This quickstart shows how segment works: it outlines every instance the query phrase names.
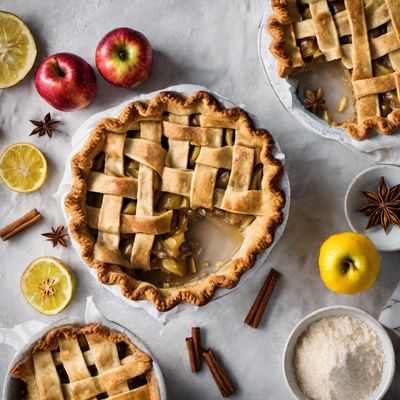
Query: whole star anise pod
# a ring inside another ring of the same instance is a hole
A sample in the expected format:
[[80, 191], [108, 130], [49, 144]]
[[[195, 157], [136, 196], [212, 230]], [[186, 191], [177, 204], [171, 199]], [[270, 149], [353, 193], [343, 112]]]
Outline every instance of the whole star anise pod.
[[50, 112], [48, 113], [47, 113], [43, 120], [38, 121], [36, 120], [30, 120], [30, 121], [35, 127], [30, 134], [30, 136], [33, 135], [38, 134], [39, 137], [43, 136], [47, 134], [49, 138], [51, 138], [53, 134], [53, 132], [57, 130], [57, 126], [60, 122], [56, 120], [51, 120], [51, 116]]
[[51, 242], [53, 246], [53, 248], [57, 246], [59, 244], [65, 247], [68, 247], [66, 241], [64, 240], [70, 236], [66, 233], [64, 233], [65, 228], [61, 225], [56, 228], [52, 227], [51, 228], [51, 232], [44, 233], [41, 235], [49, 238], [46, 240]]
[[369, 220], [366, 229], [381, 225], [387, 235], [387, 231], [390, 224], [396, 225], [400, 227], [400, 220], [399, 216], [400, 210], [400, 184], [396, 185], [389, 189], [389, 188], [384, 177], [381, 176], [377, 192], [362, 191], [363, 195], [370, 201], [359, 210], [369, 217]]
[[326, 109], [326, 105], [325, 103], [324, 96], [322, 88], [318, 88], [315, 92], [309, 89], [306, 89], [305, 97], [304, 100], [303, 104], [306, 109], [317, 115], [321, 115]]

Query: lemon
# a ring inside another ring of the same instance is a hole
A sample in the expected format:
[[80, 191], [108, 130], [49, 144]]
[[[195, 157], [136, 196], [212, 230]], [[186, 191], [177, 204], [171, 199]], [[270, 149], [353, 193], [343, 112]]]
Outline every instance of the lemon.
[[47, 174], [47, 162], [42, 152], [36, 147], [27, 143], [17, 143], [7, 147], [0, 157], [0, 176], [4, 183], [11, 189], [18, 192], [27, 193], [38, 190], [45, 182]]
[[37, 51], [35, 41], [32, 34], [27, 26], [21, 19], [14, 15], [0, 10], [0, 88], [5, 88], [13, 86], [21, 81], [29, 72], [32, 68], [36, 59]]
[[35, 260], [29, 265], [21, 276], [20, 285], [21, 290], [28, 303], [37, 311], [43, 314], [52, 315], [59, 313], [68, 305], [73, 295], [75, 288], [75, 282], [71, 268], [58, 259], [51, 257], [42, 257]]

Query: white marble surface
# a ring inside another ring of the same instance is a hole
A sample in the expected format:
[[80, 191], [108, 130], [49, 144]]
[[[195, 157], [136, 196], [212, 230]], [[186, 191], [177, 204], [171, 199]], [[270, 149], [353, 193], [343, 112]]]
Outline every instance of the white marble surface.
[[[37, 193], [25, 196], [10, 192], [4, 185], [0, 185], [0, 226], [25, 211], [37, 206], [46, 219], [28, 232], [0, 245], [0, 325], [7, 328], [30, 319], [49, 321], [68, 315], [79, 316], [84, 312], [84, 299], [90, 294], [106, 317], [126, 326], [142, 338], [159, 360], [171, 399], [216, 399], [220, 396], [207, 370], [197, 375], [189, 373], [184, 339], [194, 324], [203, 327], [206, 344], [216, 349], [239, 389], [232, 399], [285, 400], [290, 398], [281, 373], [281, 354], [287, 335], [299, 319], [309, 312], [326, 305], [347, 304], [359, 307], [377, 316], [400, 279], [400, 253], [385, 253], [382, 258], [382, 271], [376, 285], [368, 292], [355, 297], [343, 297], [328, 292], [320, 281], [317, 264], [319, 246], [326, 237], [334, 232], [348, 230], [343, 210], [344, 192], [355, 173], [373, 164], [370, 160], [332, 141], [320, 138], [298, 124], [283, 108], [266, 82], [257, 57], [257, 28], [265, 7], [265, 0], [232, 0], [104, 1], [43, 1], [9, 0], [1, 2], [1, 8], [19, 15], [29, 24], [36, 38], [39, 50], [38, 64], [47, 55], [61, 51], [77, 53], [93, 64], [95, 47], [104, 33], [118, 26], [131, 26], [143, 32], [152, 43], [155, 50], [155, 66], [150, 79], [135, 90], [125, 90], [112, 87], [98, 76], [98, 95], [90, 108], [74, 113], [56, 112], [36, 95], [32, 73], [20, 86], [0, 92], [0, 151], [8, 144], [23, 140], [36, 144], [44, 151], [49, 161], [50, 173], [46, 185]], [[238, 290], [192, 313], [162, 326], [142, 310], [134, 310], [113, 296], [97, 284], [72, 250], [51, 247], [39, 234], [64, 221], [57, 202], [51, 198], [63, 173], [64, 160], [70, 148], [69, 144], [74, 130], [91, 114], [117, 104], [140, 92], [147, 92], [182, 82], [201, 84], [226, 96], [236, 103], [245, 105], [278, 140], [286, 155], [292, 187], [292, 206], [286, 231], [262, 269]], [[63, 314], [52, 318], [39, 315], [26, 304], [19, 291], [19, 276], [31, 260], [42, 255], [58, 256], [73, 266], [78, 278], [78, 291], [71, 304]], [[256, 332], [242, 322], [268, 270], [273, 266], [280, 270], [283, 276], [261, 326]], [[28, 119], [40, 119], [49, 111], [63, 122], [62, 132], [51, 139], [28, 137], [31, 127]], [[8, 346], [0, 346], [0, 382], [3, 382], [13, 351]], [[400, 398], [400, 388], [398, 383], [385, 398], [393, 400]]]

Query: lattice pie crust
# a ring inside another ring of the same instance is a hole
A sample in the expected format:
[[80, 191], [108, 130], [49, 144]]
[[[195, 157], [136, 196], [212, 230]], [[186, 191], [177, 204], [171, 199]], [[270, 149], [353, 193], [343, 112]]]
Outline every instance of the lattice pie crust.
[[[100, 121], [81, 151], [72, 159], [73, 187], [64, 204], [71, 217], [70, 231], [79, 244], [82, 256], [86, 263], [97, 269], [99, 281], [106, 284], [118, 284], [126, 297], [133, 300], [150, 299], [160, 311], [166, 311], [182, 301], [198, 305], [206, 304], [219, 286], [229, 288], [236, 285], [241, 275], [253, 265], [256, 254], [270, 246], [274, 238], [274, 232], [281, 221], [285, 195], [277, 188], [282, 166], [272, 155], [273, 141], [267, 130], [254, 130], [252, 121], [244, 111], [238, 108], [224, 109], [207, 92], [198, 92], [188, 97], [164, 91], [148, 102], [134, 102], [127, 106], [117, 118], [108, 118]], [[159, 287], [142, 280], [143, 273], [159, 267], [159, 260], [154, 258], [154, 248], [159, 239], [175, 230], [176, 215], [179, 210], [223, 213], [248, 220], [242, 245], [229, 264], [204, 278], [176, 287]], [[157, 210], [160, 199], [166, 193], [182, 199], [168, 209]], [[137, 177], [127, 176], [126, 168], [132, 160], [138, 165]], [[87, 205], [92, 193], [102, 194], [102, 200], [94, 205]], [[105, 153], [105, 159], [100, 171], [94, 169], [99, 156]], [[224, 187], [218, 187], [221, 171], [227, 179]], [[254, 171], [258, 171], [259, 185], [252, 187]], [[123, 212], [125, 204], [134, 211], [130, 215]], [[227, 133], [230, 139], [226, 142]]]
[[387, 135], [400, 126], [400, 0], [271, 0], [274, 14], [269, 21], [268, 28], [273, 40], [269, 50], [278, 59], [278, 74], [283, 77], [295, 72], [312, 68], [322, 62], [341, 60], [345, 68], [350, 72], [355, 107], [355, 115], [342, 125], [352, 137], [358, 140], [364, 139], [372, 128]]
[[24, 382], [26, 387], [22, 389], [21, 398], [36, 400], [60, 400], [64, 399], [79, 400], [95, 399], [134, 400], [160, 400], [159, 388], [152, 365], [151, 357], [134, 346], [125, 335], [98, 324], [93, 324], [83, 327], [68, 325], [52, 330], [36, 343], [28, 354], [10, 371], [13, 377]]

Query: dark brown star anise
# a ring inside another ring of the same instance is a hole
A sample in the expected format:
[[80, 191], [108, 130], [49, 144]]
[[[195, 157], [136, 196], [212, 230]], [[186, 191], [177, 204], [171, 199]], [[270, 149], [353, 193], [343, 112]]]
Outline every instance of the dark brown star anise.
[[311, 89], [306, 89], [304, 101], [303, 103], [305, 108], [313, 113], [317, 115], [321, 115], [326, 109], [326, 106], [323, 92], [322, 88], [320, 88], [315, 91], [309, 90]]
[[47, 134], [49, 138], [51, 138], [53, 134], [53, 132], [57, 130], [57, 127], [60, 122], [56, 120], [52, 120], [51, 118], [51, 114], [47, 113], [43, 120], [38, 121], [36, 120], [30, 120], [30, 121], [35, 127], [30, 134], [30, 136], [33, 135], [38, 134], [39, 138]]
[[381, 176], [377, 192], [372, 192], [364, 191], [361, 193], [370, 201], [359, 210], [369, 217], [369, 220], [366, 229], [381, 225], [385, 231], [386, 235], [390, 224], [400, 226], [400, 220], [399, 216], [400, 210], [400, 184], [396, 185], [389, 189], [389, 188], [384, 177]]
[[53, 246], [53, 248], [57, 246], [59, 244], [65, 247], [68, 247], [66, 241], [64, 240], [70, 236], [66, 233], [64, 233], [65, 228], [61, 225], [56, 228], [52, 227], [51, 228], [51, 232], [44, 233], [41, 235], [49, 238], [46, 240], [51, 242]]

